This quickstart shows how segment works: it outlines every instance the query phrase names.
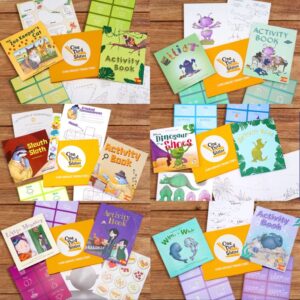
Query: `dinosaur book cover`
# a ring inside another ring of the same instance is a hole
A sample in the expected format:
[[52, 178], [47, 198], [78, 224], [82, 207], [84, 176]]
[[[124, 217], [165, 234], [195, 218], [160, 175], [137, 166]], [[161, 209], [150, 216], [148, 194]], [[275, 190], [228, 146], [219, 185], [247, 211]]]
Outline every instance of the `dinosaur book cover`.
[[230, 124], [237, 156], [241, 176], [247, 176], [279, 170], [286, 169], [286, 166], [274, 120], [270, 117], [269, 119], [259, 120]]
[[113, 196], [120, 201], [130, 201], [132, 200], [147, 159], [148, 155], [149, 154], [108, 137], [101, 151], [98, 161], [90, 178], [89, 185], [108, 194]]
[[90, 233], [86, 247], [85, 252], [101, 257], [106, 260], [108, 260], [122, 265], [126, 265], [129, 258], [138, 232], [142, 222], [143, 216], [137, 213], [110, 205], [106, 204], [101, 204], [101, 205], [96, 216], [94, 225]]
[[170, 85], [172, 91], [176, 94], [188, 88], [202, 80], [214, 74], [215, 70], [210, 62], [206, 53], [199, 39], [195, 33], [159, 51], [154, 54], [157, 61], [161, 69]]
[[150, 139], [152, 156], [153, 172], [157, 173], [169, 171], [176, 171], [199, 166], [195, 134], [194, 131], [194, 124], [190, 124], [179, 127], [174, 127], [152, 130], [150, 132]]
[[62, 54], [63, 60], [49, 68], [51, 80], [53, 82], [58, 82], [86, 78], [98, 78], [98, 68], [100, 60], [100, 51], [102, 39], [102, 30], [95, 30], [97, 31], [75, 33], [59, 35], [53, 37], [54, 42]]
[[4, 154], [8, 164], [8, 168], [11, 176], [14, 182], [17, 183], [57, 170], [57, 164], [52, 161], [48, 158], [49, 140], [46, 130], [42, 130], [29, 134], [25, 135], [15, 138], [3, 141], [2, 143]]
[[249, 231], [243, 247], [242, 257], [254, 263], [259, 264], [268, 268], [283, 272], [287, 271], [286, 270], [295, 241], [298, 232], [300, 220], [295, 217], [272, 210], [257, 206], [253, 217], [251, 223]]
[[201, 228], [196, 218], [193, 218], [186, 222], [154, 235], [153, 238], [154, 242], [171, 278], [175, 277], [202, 265], [205, 264], [213, 259], [213, 257], [203, 233]]
[[196, 184], [193, 173], [170, 172], [158, 173], [157, 189], [156, 200], [159, 201], [208, 201], [212, 200], [212, 195], [213, 181], [208, 181], [203, 182], [200, 184]]
[[244, 74], [250, 76], [264, 79], [276, 82], [288, 83], [290, 76], [294, 53], [296, 44], [297, 30], [261, 24], [252, 24], [250, 38], [244, 69]]
[[23, 81], [35, 75], [48, 68], [52, 65], [62, 60], [62, 57], [58, 49], [54, 43], [45, 26], [40, 21], [34, 25], [29, 27], [28, 28], [6, 38], [1, 41], [2, 46], [18, 74]]
[[101, 51], [101, 55], [98, 78], [121, 82], [125, 82], [131, 84], [138, 84], [142, 85], [144, 81], [144, 75], [146, 51], [148, 41], [148, 37], [146, 33], [123, 31], [106, 26], [103, 26], [103, 33]]

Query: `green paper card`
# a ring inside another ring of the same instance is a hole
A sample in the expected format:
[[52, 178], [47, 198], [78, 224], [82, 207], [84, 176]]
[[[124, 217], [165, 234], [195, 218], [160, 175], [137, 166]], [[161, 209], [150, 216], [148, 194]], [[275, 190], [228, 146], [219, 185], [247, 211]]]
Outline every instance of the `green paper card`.
[[127, 32], [114, 29], [106, 26], [103, 30], [101, 53], [99, 72], [99, 78], [120, 82], [134, 84], [143, 84], [144, 76], [145, 61], [147, 41], [147, 34], [136, 32]]
[[196, 34], [193, 34], [159, 51], [154, 54], [158, 62], [174, 93], [176, 94], [188, 88], [215, 73], [215, 71], [209, 60], [207, 55]]
[[120, 29], [125, 31], [130, 29], [131, 23], [132, 18], [135, 5], [135, 0], [92, 0], [90, 6], [85, 28], [85, 31], [90, 31], [94, 30], [101, 29], [105, 26], [109, 26], [116, 29]]
[[275, 124], [273, 118], [268, 119], [249, 121], [248, 122], [236, 123], [231, 124], [231, 130], [233, 135], [241, 176], [246, 176], [269, 172], [279, 170], [286, 169], [285, 162]]

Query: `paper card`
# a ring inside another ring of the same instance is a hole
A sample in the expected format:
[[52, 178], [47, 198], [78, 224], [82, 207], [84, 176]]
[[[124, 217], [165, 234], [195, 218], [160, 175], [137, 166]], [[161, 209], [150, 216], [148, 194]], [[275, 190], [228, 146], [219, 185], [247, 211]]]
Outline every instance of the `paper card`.
[[22, 297], [23, 300], [42, 299], [58, 299], [65, 300], [70, 298], [71, 294], [66, 285], [61, 275], [62, 274], [58, 274], [48, 275], [47, 268], [45, 262], [42, 262], [35, 265], [24, 270], [19, 272], [15, 266], [8, 267], [8, 271]]
[[196, 134], [202, 132], [212, 129], [217, 128], [217, 105], [201, 105], [185, 104], [187, 105], [179, 104], [174, 104], [174, 127], [181, 127], [188, 124], [194, 124], [195, 132]]
[[209, 300], [235, 300], [231, 286], [229, 281], [227, 277], [221, 279], [217, 279], [208, 281], [204, 280], [201, 268], [196, 268], [179, 276], [179, 280], [186, 300], [204, 299]]
[[96, 286], [94, 286], [93, 291], [102, 298], [107, 300], [114, 299], [127, 299], [138, 300], [149, 272], [151, 264], [150, 258], [140, 254], [132, 251], [126, 266], [122, 266], [108, 261], [103, 262], [103, 267], [100, 271], [99, 278], [97, 282]]
[[157, 234], [152, 237], [163, 261], [170, 277], [172, 278], [191, 270], [203, 264], [206, 264], [213, 259], [213, 257], [201, 228], [196, 218], [190, 220]]
[[85, 31], [90, 31], [99, 29], [103, 29], [104, 26], [108, 26], [126, 31], [130, 29], [131, 23], [132, 18], [136, 0], [91, 0], [90, 6], [86, 23]]
[[67, 191], [65, 187], [61, 187], [45, 188], [42, 180], [33, 182], [17, 187], [17, 189], [20, 201], [68, 201], [69, 197]]
[[77, 104], [85, 103], [86, 104], [150, 104], [150, 67], [145, 65], [144, 76], [144, 80], [142, 85], [136, 85], [130, 84], [111, 81], [106, 80], [92, 79], [80, 79], [72, 81], [67, 81], [63, 82], [64, 87], [66, 90], [70, 98], [72, 103]]
[[260, 270], [263, 268], [259, 265], [253, 263], [241, 258], [242, 251], [243, 247], [250, 225], [244, 225], [240, 226], [207, 232], [204, 234], [209, 246], [209, 247], [213, 254], [213, 260], [203, 265], [202, 269], [204, 280], [209, 280], [251, 272]]
[[58, 170], [48, 174], [44, 175], [44, 185], [47, 187], [54, 187], [60, 185], [66, 186], [83, 185], [87, 185], [89, 181], [91, 174], [99, 156], [99, 143], [97, 139], [93, 139], [91, 140], [74, 140], [60, 141], [58, 145], [58, 153], [57, 158]]
[[49, 227], [53, 227], [66, 224], [73, 223], [76, 221], [77, 214], [79, 203], [71, 201], [36, 201], [34, 208], [33, 216], [40, 214], [43, 214]]
[[11, 254], [18, 271], [21, 271], [50, 257], [58, 253], [59, 251], [43, 215], [40, 214], [9, 227], [1, 231], [8, 248]]
[[96, 139], [99, 141], [99, 145], [100, 149], [103, 147], [106, 135], [106, 133], [110, 117], [111, 111], [110, 109], [106, 109], [95, 107], [77, 104], [65, 104], [64, 107], [61, 122], [60, 134], [59, 135], [60, 140], [73, 140]]
[[28, 28], [6, 38], [1, 41], [2, 46], [21, 79], [22, 80], [28, 79], [46, 69], [50, 66], [62, 60], [62, 56], [61, 55], [44, 25], [40, 21], [34, 25], [29, 27]]
[[238, 197], [244, 199], [248, 199], [254, 201], [286, 201], [299, 198], [299, 150], [285, 154], [284, 155], [284, 159], [286, 163], [286, 169], [275, 171], [277, 172], [263, 173], [253, 176], [241, 177], [239, 170], [235, 170], [219, 176], [213, 179], [213, 193], [216, 200], [230, 199]]
[[207, 55], [196, 34], [193, 34], [161, 50], [154, 53], [156, 59], [161, 69], [170, 85], [172, 91], [176, 94], [188, 88], [215, 73], [215, 71], [209, 60]]
[[49, 71], [45, 70], [39, 74], [29, 79], [22, 81], [20, 77], [16, 77], [10, 80], [10, 81], [20, 103], [23, 104], [59, 104], [70, 103], [69, 97], [62, 83], [51, 83], [50, 78]]
[[209, 4], [184, 4], [184, 36], [186, 37], [194, 33], [197, 35], [201, 43], [205, 49], [217, 46], [228, 42], [228, 37], [226, 34], [228, 31], [228, 20], [230, 17], [228, 14], [228, 3], [221, 3], [215, 4], [211, 3]]
[[87, 242], [89, 234], [93, 226], [94, 222], [92, 219], [83, 221], [54, 227], [50, 229], [53, 236], [55, 240], [60, 253], [55, 256], [51, 257], [46, 260], [46, 264], [48, 269], [48, 273], [51, 274], [70, 270], [91, 265], [102, 263], [103, 259], [85, 252], [84, 251], [85, 246]]
[[282, 300], [289, 300], [290, 298], [291, 283], [292, 279], [293, 263], [293, 257], [290, 257], [288, 265], [286, 271], [283, 273], [278, 271], [263, 267], [261, 271], [244, 274], [243, 292], [242, 296], [243, 300], [263, 299]]
[[51, 82], [60, 82], [64, 80], [71, 80], [84, 78], [97, 77], [98, 75], [98, 69], [100, 58], [100, 51], [102, 39], [102, 31], [98, 30], [99, 31], [83, 32], [60, 35], [53, 37], [53, 40], [59, 50], [62, 54], [63, 60], [49, 68], [51, 80]]
[[72, 0], [67, 1], [61, 0], [41, 0], [37, 1], [29, 1], [21, 3], [17, 3], [17, 7], [20, 17], [23, 29], [27, 28], [31, 26], [40, 21], [45, 25], [50, 35], [60, 35], [69, 33], [74, 32], [80, 32], [80, 28], [75, 11], [73, 5]]
[[88, 186], [74, 186], [73, 193], [73, 200], [76, 201], [100, 201], [98, 202], [107, 201], [117, 201], [119, 200], [115, 197], [109, 194], [107, 194], [100, 190], [91, 186], [87, 185]]
[[225, 104], [229, 103], [228, 95], [226, 94], [222, 94], [212, 97], [207, 97], [204, 85], [202, 80], [201, 82], [197, 83], [186, 89], [180, 92], [179, 91], [179, 96], [181, 104]]
[[192, 168], [195, 178], [195, 182], [201, 182], [205, 180], [238, 168], [238, 163], [233, 139], [230, 127], [230, 125], [224, 125], [211, 130], [197, 134], [196, 137], [198, 151], [199, 161], [199, 167]]
[[12, 114], [12, 119], [14, 134], [15, 137], [19, 137], [28, 134], [36, 132], [45, 129], [50, 137], [50, 131], [53, 118], [53, 112], [52, 108], [47, 108], [49, 109], [45, 109], [25, 112], [20, 113]]
[[275, 123], [273, 119], [257, 120], [239, 123], [230, 124], [233, 137], [237, 155], [241, 176], [247, 176], [279, 170], [285, 169], [286, 167]]
[[300, 221], [296, 217], [272, 210], [257, 206], [251, 222], [250, 229], [244, 244], [242, 257], [250, 261], [275, 270], [283, 272], [286, 270], [295, 241], [299, 227], [297, 224]]
[[266, 81], [258, 85], [256, 85], [247, 88], [244, 96], [243, 103], [246, 104], [265, 104], [263, 103], [272, 104], [291, 104], [293, 100], [298, 82], [290, 79], [288, 83], [281, 83], [269, 81]]
[[238, 123], [255, 120], [260, 120], [269, 118], [269, 111], [270, 109], [269, 104], [228, 104], [226, 108], [225, 124], [232, 123]]
[[51, 124], [51, 130], [49, 136], [50, 140], [49, 142], [48, 157], [49, 163], [55, 164], [56, 162], [58, 147], [59, 139], [59, 135], [61, 124], [61, 114], [59, 113], [54, 113], [52, 117]]
[[212, 181], [203, 182], [200, 184], [196, 184], [193, 173], [168, 172], [158, 173], [156, 200], [159, 201], [208, 201], [212, 200]]

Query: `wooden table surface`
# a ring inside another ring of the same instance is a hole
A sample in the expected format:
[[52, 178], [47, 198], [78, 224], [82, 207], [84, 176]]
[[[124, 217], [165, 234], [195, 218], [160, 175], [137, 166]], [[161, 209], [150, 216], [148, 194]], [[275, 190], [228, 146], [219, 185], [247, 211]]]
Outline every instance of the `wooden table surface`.
[[[148, 159], [138, 187], [134, 201], [129, 204], [117, 204], [128, 209], [142, 213], [144, 218], [133, 250], [152, 257], [152, 269], [144, 287], [140, 299], [184, 299], [177, 279], [170, 279], [151, 239], [152, 235], [196, 216], [202, 228], [206, 229], [207, 203], [163, 203], [155, 202], [156, 178], [150, 167], [150, 160]], [[149, 153], [149, 128], [159, 128], [172, 126], [173, 103], [178, 103], [178, 97], [173, 94], [148, 48], [147, 59], [147, 65], [151, 64], [151, 105], [100, 105], [101, 107], [113, 109], [107, 135]], [[193, 1], [167, 0], [137, 0], [132, 26], [132, 30], [148, 32], [151, 39], [151, 52], [154, 52], [183, 37], [182, 3]], [[0, 111], [0, 141], [13, 137], [13, 133], [11, 121], [11, 113], [20, 112], [50, 107], [56, 112], [62, 112], [62, 105], [20, 105], [8, 81], [17, 74], [1, 48], [0, 53], [0, 101], [2, 105]], [[19, 203], [15, 185], [10, 178], [2, 149], [0, 155], [0, 169], [1, 173], [0, 190], [0, 230], [12, 225], [32, 216], [33, 203]], [[284, 153], [295, 150], [299, 148], [299, 128], [300, 92], [298, 88], [294, 104], [290, 106], [272, 106], [271, 113], [276, 122]], [[272, 2], [271, 24], [300, 29], [300, 1], [294, 1], [293, 6], [287, 7], [284, 2], [277, 0]], [[16, 289], [6, 270], [13, 262], [1, 235], [0, 242], [1, 250], [0, 257], [0, 299], [20, 299]], [[21, 26], [16, 9], [16, 0], [0, 0], [0, 40], [20, 30]], [[295, 257], [295, 268], [293, 274], [293, 281], [291, 299], [300, 299], [300, 287], [296, 283], [300, 278], [300, 235], [297, 240], [293, 253]], [[282, 202], [272, 203], [265, 202], [260, 205], [296, 216], [300, 216], [300, 204], [298, 199], [287, 203]], [[98, 208], [98, 203], [80, 203], [78, 220], [83, 220], [94, 217]], [[89, 5], [89, 0], [73, 0], [79, 21], [82, 29], [85, 22]], [[236, 298], [240, 300], [243, 280], [243, 276], [235, 276], [230, 279]], [[297, 44], [293, 70], [293, 78], [299, 79], [300, 57], [300, 38]], [[230, 93], [230, 101], [240, 104], [244, 90]], [[219, 111], [219, 125], [224, 123], [225, 106], [220, 106]], [[68, 189], [70, 198], [72, 198], [72, 189]]]

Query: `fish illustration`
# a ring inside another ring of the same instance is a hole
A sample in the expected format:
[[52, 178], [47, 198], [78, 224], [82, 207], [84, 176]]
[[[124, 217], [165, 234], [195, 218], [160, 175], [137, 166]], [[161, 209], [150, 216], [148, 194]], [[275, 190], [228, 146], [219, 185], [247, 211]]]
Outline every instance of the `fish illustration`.
[[180, 252], [182, 251], [182, 248], [179, 243], [175, 242], [170, 245], [170, 254], [169, 252], [170, 256], [171, 256], [176, 260], [181, 261], [185, 263], [189, 262], [187, 261], [189, 260], [181, 258]]
[[184, 246], [188, 248], [190, 248], [191, 251], [193, 255], [189, 258], [192, 260], [194, 260], [195, 255], [196, 256], [198, 248], [198, 243], [192, 238], [189, 237], [184, 240]]

